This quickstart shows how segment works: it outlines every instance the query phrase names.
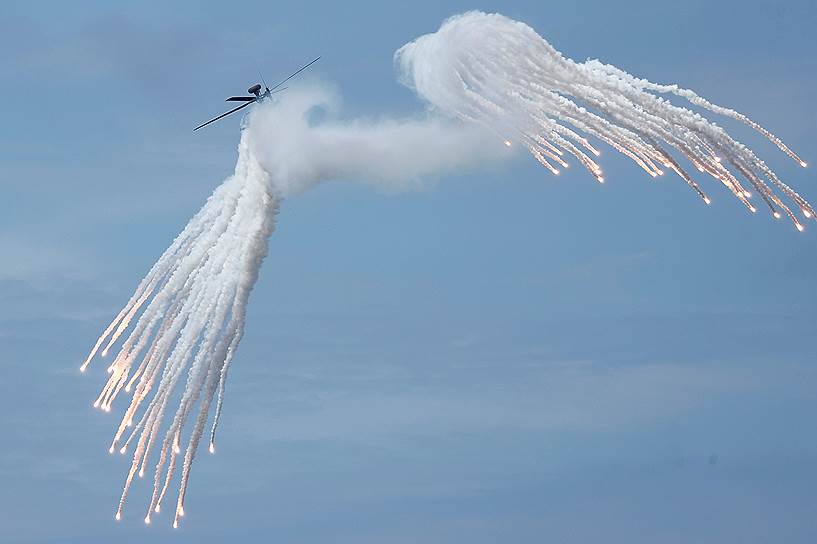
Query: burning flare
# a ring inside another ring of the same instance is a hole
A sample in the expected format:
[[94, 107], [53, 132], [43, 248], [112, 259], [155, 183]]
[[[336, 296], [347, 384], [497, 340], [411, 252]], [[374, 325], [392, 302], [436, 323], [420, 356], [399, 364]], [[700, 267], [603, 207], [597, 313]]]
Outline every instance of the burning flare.
[[[150, 511], [158, 513], [177, 465], [177, 455], [181, 454], [180, 436], [183, 426], [192, 415], [193, 423], [180, 465], [181, 480], [176, 510], [177, 518], [184, 514], [183, 504], [191, 465], [205, 426], [212, 401], [216, 399], [215, 414], [209, 441], [213, 449], [223, 398], [224, 385], [234, 353], [243, 333], [247, 300], [266, 252], [268, 238], [274, 228], [278, 199], [265, 173], [248, 148], [246, 131], [242, 135], [236, 172], [219, 187], [147, 274], [128, 303], [106, 329], [81, 367], [83, 371], [106, 341], [103, 356], [124, 333], [138, 314], [138, 319], [109, 368], [109, 378], [94, 405], [108, 411], [123, 387], [133, 391], [131, 401], [113, 438], [111, 453], [121, 441], [121, 453], [134, 441], [133, 458], [116, 515], [119, 520], [131, 484], [136, 473], [143, 474], [152, 450], [157, 448], [159, 459], [155, 468], [154, 488], [145, 523], [150, 523]], [[187, 379], [179, 404], [167, 429], [161, 429], [171, 396], [179, 381], [186, 374]], [[137, 423], [126, 433], [132, 420]]]
[[731, 137], [725, 130], [691, 110], [673, 105], [659, 94], [673, 94], [701, 108], [743, 122], [761, 134], [804, 168], [807, 164], [773, 134], [741, 113], [711, 103], [687, 88], [652, 83], [594, 59], [580, 64], [565, 57], [527, 25], [496, 14], [471, 12], [448, 19], [437, 32], [423, 36], [399, 49], [394, 56], [404, 81], [423, 98], [448, 115], [490, 127], [494, 131], [515, 136], [543, 166], [555, 174], [560, 172], [552, 163], [565, 167], [564, 155], [571, 155], [602, 183], [602, 170], [593, 158], [600, 154], [587, 140], [586, 134], [599, 139], [631, 159], [651, 177], [663, 175], [665, 168], [673, 171], [708, 204], [710, 199], [669, 150], [676, 151], [700, 171], [719, 181], [752, 212], [746, 184], [754, 188], [773, 215], [781, 209], [800, 231], [803, 226], [781, 196], [787, 198], [808, 219], [816, 214], [810, 204], [786, 184], [752, 151]]

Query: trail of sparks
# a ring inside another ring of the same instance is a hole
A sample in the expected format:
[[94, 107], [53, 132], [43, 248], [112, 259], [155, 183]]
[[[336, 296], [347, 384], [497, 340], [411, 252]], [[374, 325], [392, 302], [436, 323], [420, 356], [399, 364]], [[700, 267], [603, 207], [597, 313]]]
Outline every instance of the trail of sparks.
[[[143, 476], [152, 450], [157, 449], [159, 453], [153, 479], [153, 493], [144, 521], [150, 523], [152, 513], [158, 513], [176, 469], [180, 467], [181, 475], [173, 525], [184, 515], [184, 500], [194, 456], [204, 431], [212, 401], [218, 392], [219, 412], [215, 414], [209, 443], [212, 454], [227, 372], [244, 330], [246, 304], [267, 249], [268, 238], [273, 229], [278, 202], [267, 175], [248, 150], [247, 133], [243, 131], [235, 174], [219, 187], [147, 274], [129, 301], [102, 334], [81, 367], [83, 372], [103, 346], [103, 356], [123, 337], [122, 346], [107, 369], [110, 377], [93, 405], [107, 412], [123, 388], [132, 397], [108, 450], [125, 454], [133, 443], [132, 462], [115, 516], [119, 521], [135, 475]], [[186, 373], [186, 382], [175, 413], [167, 429], [161, 429], [174, 390]], [[185, 447], [181, 445], [182, 427], [191, 416], [194, 422]], [[129, 334], [125, 335], [134, 320], [135, 324]]]
[[592, 60], [579, 64], [565, 57], [527, 25], [496, 14], [470, 12], [447, 20], [438, 31], [421, 37], [399, 49], [394, 57], [405, 82], [436, 107], [459, 118], [489, 126], [493, 130], [515, 135], [541, 164], [556, 175], [566, 166], [565, 154], [574, 156], [599, 182], [604, 182], [603, 171], [581, 148], [599, 155], [581, 133], [596, 137], [631, 159], [651, 177], [661, 176], [667, 168], [687, 183], [707, 205], [712, 200], [662, 145], [685, 157], [699, 170], [724, 185], [751, 213], [758, 211], [750, 201], [754, 189], [776, 220], [783, 212], [801, 232], [804, 227], [792, 209], [799, 211], [807, 219], [815, 217], [814, 208], [746, 147], [731, 137], [725, 130], [694, 111], [676, 106], [658, 95], [676, 95], [705, 110], [740, 121], [753, 128], [801, 166], [808, 165], [775, 135], [739, 112], [709, 102], [692, 91], [675, 85], [661, 85], [637, 78], [613, 66]]

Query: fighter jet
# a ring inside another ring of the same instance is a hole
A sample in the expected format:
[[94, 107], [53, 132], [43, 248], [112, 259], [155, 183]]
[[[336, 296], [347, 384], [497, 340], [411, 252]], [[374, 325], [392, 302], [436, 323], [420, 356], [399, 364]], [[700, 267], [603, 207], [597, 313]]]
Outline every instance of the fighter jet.
[[271, 88], [267, 86], [262, 76], [261, 76], [264, 92], [261, 92], [262, 84], [255, 84], [248, 88], [247, 93], [252, 96], [235, 96], [227, 98], [226, 101], [239, 102], [245, 103], [204, 123], [193, 129], [195, 131], [244, 108], [252, 104], [271, 97], [271, 95], [282, 91], [287, 88], [280, 86], [322, 58], [319, 56], [299, 69], [295, 72]]

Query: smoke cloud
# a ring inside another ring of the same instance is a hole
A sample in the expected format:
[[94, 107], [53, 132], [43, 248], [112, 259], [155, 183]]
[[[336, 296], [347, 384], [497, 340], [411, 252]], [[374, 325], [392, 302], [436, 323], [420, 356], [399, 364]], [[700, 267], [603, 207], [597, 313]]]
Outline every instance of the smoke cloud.
[[[246, 129], [253, 154], [269, 175], [276, 190], [284, 197], [302, 193], [321, 181], [336, 180], [357, 181], [392, 189], [402, 189], [413, 186], [425, 178], [507, 157], [512, 153], [495, 134], [478, 125], [432, 115], [426, 115], [405, 119], [352, 120], [344, 121], [338, 118], [338, 97], [325, 87], [311, 87], [282, 95], [278, 102], [266, 102], [248, 116]], [[318, 109], [326, 114], [321, 121], [312, 123], [310, 119]]]
[[[337, 97], [322, 87], [310, 87], [254, 107], [242, 129], [236, 172], [217, 189], [144, 278], [131, 298], [102, 334], [81, 367], [84, 372], [98, 352], [103, 356], [123, 339], [108, 369], [109, 378], [93, 406], [109, 412], [119, 393], [132, 395], [108, 451], [134, 452], [115, 518], [120, 519], [134, 475], [142, 476], [154, 455], [153, 491], [144, 521], [159, 513], [177, 468], [181, 474], [173, 524], [184, 515], [184, 500], [193, 461], [212, 410], [209, 450], [213, 454], [228, 372], [244, 331], [247, 301], [264, 260], [281, 201], [326, 180], [362, 181], [388, 188], [405, 188], [425, 177], [504, 158], [520, 147], [556, 175], [572, 161], [581, 165], [599, 182], [604, 182], [595, 145], [605, 144], [626, 156], [653, 178], [672, 172], [708, 204], [710, 200], [682, 162], [722, 185], [753, 213], [758, 200], [778, 219], [785, 213], [799, 231], [804, 228], [798, 216], [814, 218], [814, 209], [748, 148], [700, 114], [672, 104], [659, 95], [674, 94], [707, 111], [735, 119], [751, 126], [804, 168], [806, 164], [777, 137], [742, 114], [708, 102], [690, 90], [673, 85], [654, 84], [595, 60], [580, 64], [566, 58], [528, 26], [499, 15], [473, 12], [448, 19], [437, 32], [421, 37], [399, 49], [394, 58], [401, 80], [415, 90], [429, 108], [424, 115], [411, 119], [343, 120], [337, 113]], [[324, 109], [327, 115], [316, 121], [315, 109]], [[175, 413], [168, 414], [178, 397]]]

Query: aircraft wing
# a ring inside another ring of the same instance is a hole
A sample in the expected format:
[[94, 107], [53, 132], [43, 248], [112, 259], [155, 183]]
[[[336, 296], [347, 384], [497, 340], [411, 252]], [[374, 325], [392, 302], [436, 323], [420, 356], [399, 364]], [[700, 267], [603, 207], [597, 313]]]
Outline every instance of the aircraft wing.
[[257, 98], [252, 98], [252, 100], [245, 103], [235, 108], [212, 119], [200, 125], [193, 129], [195, 131], [208, 125], [239, 110], [240, 110], [252, 104], [258, 100]]
[[298, 74], [319, 60], [320, 60], [321, 56], [318, 57], [311, 61], [283, 80], [271, 88], [268, 88], [267, 91], [273, 91]]

